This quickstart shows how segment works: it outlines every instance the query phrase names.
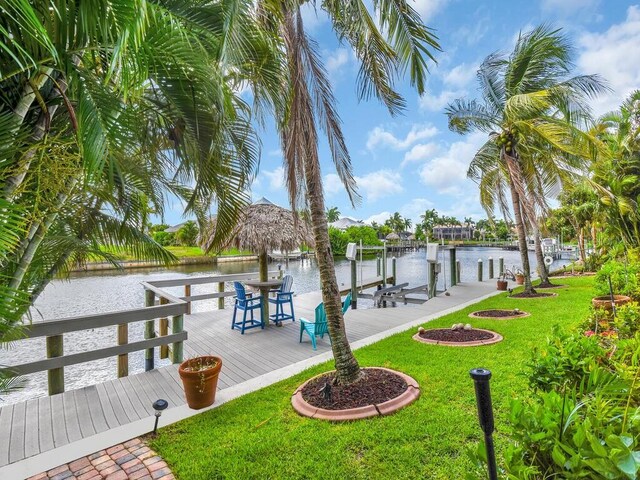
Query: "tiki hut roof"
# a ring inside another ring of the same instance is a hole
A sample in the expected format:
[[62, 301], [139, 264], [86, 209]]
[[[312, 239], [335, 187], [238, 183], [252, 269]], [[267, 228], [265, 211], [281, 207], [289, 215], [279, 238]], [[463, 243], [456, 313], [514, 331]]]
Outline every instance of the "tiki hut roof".
[[[246, 208], [238, 223], [235, 231], [227, 245], [257, 253], [277, 250], [286, 252], [290, 252], [300, 248], [301, 244], [313, 245], [313, 238], [310, 225], [299, 217], [295, 220], [292, 211], [276, 205], [262, 198]], [[203, 247], [206, 251], [213, 238], [215, 225], [214, 224], [203, 238]]]
[[400, 240], [400, 236], [396, 233], [394, 233], [392, 232], [386, 236], [386, 240]]

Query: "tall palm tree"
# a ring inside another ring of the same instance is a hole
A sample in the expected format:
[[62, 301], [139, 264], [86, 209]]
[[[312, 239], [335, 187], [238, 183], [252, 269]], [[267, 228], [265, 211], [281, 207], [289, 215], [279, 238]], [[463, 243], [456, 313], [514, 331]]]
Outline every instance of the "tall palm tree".
[[[264, 26], [283, 39], [289, 83], [286, 92], [286, 108], [276, 111], [281, 138], [288, 191], [292, 206], [309, 206], [321, 281], [322, 295], [328, 320], [328, 325], [337, 374], [336, 380], [343, 385], [360, 379], [360, 369], [347, 340], [341, 308], [341, 302], [329, 240], [318, 151], [318, 128], [325, 132], [333, 162], [351, 200], [355, 204], [359, 199], [350, 159], [330, 83], [315, 43], [306, 33], [300, 9], [306, 0], [258, 0], [259, 10]], [[395, 78], [408, 69], [411, 83], [420, 93], [424, 92], [427, 73], [427, 59], [433, 57], [431, 51], [439, 48], [434, 33], [422, 23], [418, 14], [407, 0], [373, 0], [373, 7], [378, 19], [371, 15], [364, 0], [325, 0], [318, 5], [327, 13], [339, 38], [351, 46], [360, 63], [357, 85], [358, 95], [363, 100], [373, 96], [382, 101], [392, 114], [399, 114], [406, 103], [394, 87]]]
[[[474, 162], [480, 165], [497, 165], [489, 183], [503, 185], [509, 191], [511, 208], [516, 228], [525, 280], [525, 292], [532, 293], [527, 245], [527, 231], [537, 224], [535, 209], [528, 186], [535, 178], [527, 175], [536, 168], [535, 159], [545, 159], [546, 163], [562, 157], [590, 158], [594, 145], [593, 138], [578, 128], [587, 121], [589, 112], [587, 101], [605, 89], [601, 80], [595, 75], [570, 76], [572, 67], [571, 58], [573, 52], [566, 37], [558, 31], [544, 25], [519, 36], [514, 48], [509, 56], [499, 53], [490, 54], [479, 67], [478, 78], [483, 96], [482, 101], [458, 99], [447, 107], [450, 130], [463, 134], [476, 130], [487, 133], [489, 138], [475, 155]], [[500, 201], [506, 207], [506, 196], [500, 192]], [[481, 189], [481, 199], [488, 194]]]
[[110, 248], [131, 250], [137, 257], [169, 262], [175, 259], [145, 233], [149, 210], [161, 213], [168, 192], [183, 198], [191, 211], [197, 214], [214, 197], [220, 206], [218, 221], [222, 232], [230, 229], [249, 198], [246, 189], [257, 163], [259, 142], [251, 127], [251, 108], [237, 95], [242, 82], [253, 83], [256, 102], [262, 101], [264, 90], [280, 88], [280, 65], [273, 41], [258, 28], [249, 1], [228, 2], [168, 0], [95, 0], [90, 7], [78, 0], [4, 0], [0, 28], [9, 34], [0, 37], [0, 169], [1, 187], [0, 208], [0, 229], [11, 230], [12, 235], [0, 237], [0, 304], [15, 306], [0, 313], [3, 323], [15, 323], [52, 277], [90, 255], [116, 262]]

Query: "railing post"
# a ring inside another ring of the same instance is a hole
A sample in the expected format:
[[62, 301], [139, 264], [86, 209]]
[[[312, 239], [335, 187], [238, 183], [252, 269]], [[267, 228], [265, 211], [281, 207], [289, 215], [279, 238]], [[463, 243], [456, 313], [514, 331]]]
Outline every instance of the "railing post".
[[[159, 319], [159, 336], [168, 336], [168, 318], [164, 317]], [[160, 345], [160, 358], [165, 359], [169, 357], [169, 349], [168, 345]], [[167, 299], [161, 296], [160, 301], [160, 305], [165, 305], [169, 303]]]
[[[187, 283], [184, 287], [185, 297], [190, 297], [191, 295], [191, 285]], [[187, 300], [186, 310], [186, 314], [191, 314], [191, 301]], [[161, 300], [161, 305], [162, 303], [162, 298]]]
[[395, 256], [393, 257], [392, 258], [392, 278], [393, 276], [392, 284], [394, 287], [397, 283], [397, 264], [396, 266], [397, 260]]
[[488, 266], [489, 270], [488, 273], [488, 277], [489, 279], [493, 279], [494, 277], [494, 261], [492, 257], [489, 257], [489, 262]]
[[[149, 371], [154, 369], [154, 348], [149, 348], [145, 350], [145, 371]], [[144, 335], [145, 339], [150, 339], [155, 337], [155, 320], [150, 320], [145, 323], [145, 330]], [[145, 290], [145, 306], [147, 307], [154, 306], [155, 302], [155, 293], [151, 290]]]
[[498, 261], [499, 267], [499, 274], [500, 276], [504, 274], [504, 259], [503, 257], [499, 257]]
[[483, 264], [482, 259], [478, 259], [477, 282], [482, 282], [483, 280]]
[[350, 260], [351, 282], [351, 309], [357, 309], [357, 279], [356, 260]]
[[382, 267], [382, 281], [383, 287], [386, 287], [387, 277], [387, 266], [386, 245], [386, 241], [383, 241], [383, 246]]
[[[49, 395], [53, 395], [64, 392], [64, 367], [53, 369], [48, 370], [48, 389]], [[47, 358], [59, 357], [63, 355], [63, 335], [56, 335], [54, 336], [46, 337], [46, 348]]]
[[[182, 363], [183, 359], [183, 342], [182, 341], [178, 342], [174, 342], [172, 348], [172, 363], [177, 364]], [[176, 334], [183, 331], [183, 315], [177, 315], [172, 317], [172, 333]]]
[[[224, 309], [225, 305], [225, 299], [224, 297], [220, 297], [219, 299], [218, 297], [218, 309]], [[223, 282], [218, 282], [218, 293], [221, 293], [225, 291], [225, 283]]]
[[[117, 366], [117, 372], [118, 378], [124, 377], [128, 376], [129, 365], [128, 362], [128, 353], [118, 355]], [[117, 341], [118, 345], [124, 345], [128, 343], [128, 324], [120, 324], [117, 328]]]
[[449, 250], [450, 270], [451, 282], [451, 286], [453, 286], [457, 285], [458, 281], [458, 276], [456, 270], [457, 270], [457, 266], [456, 251], [455, 247]]

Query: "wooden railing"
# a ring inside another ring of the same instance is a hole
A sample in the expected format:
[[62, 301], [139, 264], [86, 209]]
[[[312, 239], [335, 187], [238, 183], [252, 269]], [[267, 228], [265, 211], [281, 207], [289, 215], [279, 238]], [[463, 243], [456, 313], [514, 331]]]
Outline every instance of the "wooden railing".
[[[224, 298], [235, 295], [234, 291], [225, 291], [225, 283], [259, 278], [259, 273], [200, 277], [188, 277], [177, 279], [161, 280], [142, 283], [145, 293], [145, 307], [121, 311], [52, 320], [31, 324], [25, 331], [25, 339], [46, 337], [46, 359], [27, 362], [0, 369], [4, 373], [19, 376], [44, 371], [48, 371], [48, 390], [50, 395], [64, 392], [64, 368], [70, 366], [110, 357], [118, 356], [118, 377], [127, 376], [129, 371], [128, 353], [145, 350], [145, 370], [154, 369], [154, 349], [160, 347], [160, 358], [171, 358], [173, 363], [181, 363], [183, 359], [183, 343], [189, 337], [184, 329], [184, 315], [191, 313], [191, 302], [218, 298], [218, 308], [224, 308]], [[117, 326], [117, 345], [73, 354], [64, 355], [64, 335], [68, 333], [112, 326]], [[129, 323], [145, 322], [145, 340], [129, 342]], [[191, 285], [218, 284], [218, 292], [196, 295], [191, 295]], [[185, 295], [181, 297], [175, 296], [163, 288], [184, 286]], [[273, 278], [281, 275], [280, 271], [268, 272], [269, 277]], [[155, 320], [159, 320], [159, 333], [155, 329]], [[171, 333], [169, 333], [169, 319], [171, 319]]]

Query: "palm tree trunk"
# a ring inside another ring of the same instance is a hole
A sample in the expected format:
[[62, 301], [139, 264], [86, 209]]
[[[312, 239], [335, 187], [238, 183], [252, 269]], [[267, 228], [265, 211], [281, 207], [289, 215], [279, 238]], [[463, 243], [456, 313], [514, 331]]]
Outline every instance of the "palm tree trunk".
[[335, 272], [335, 268], [329, 240], [328, 227], [326, 218], [319, 164], [308, 156], [304, 159], [305, 167], [305, 179], [310, 207], [310, 214], [315, 242], [316, 257], [319, 266], [322, 296], [327, 317], [329, 334], [335, 362], [337, 382], [341, 384], [348, 384], [357, 381], [361, 376], [359, 364], [353, 354], [346, 336], [340, 294]]
[[546, 287], [553, 286], [549, 278], [548, 271], [546, 265], [544, 261], [544, 255], [542, 249], [540, 233], [538, 229], [535, 229], [534, 236], [535, 244], [535, 248], [536, 258], [538, 266], [538, 272], [540, 276], [540, 287]]
[[586, 265], [586, 261], [585, 242], [584, 228], [580, 227], [578, 230], [578, 246], [580, 258], [582, 262], [583, 266]]
[[509, 166], [509, 183], [512, 200], [512, 204], [514, 211], [514, 218], [518, 241], [519, 249], [521, 256], [523, 273], [525, 278], [524, 281], [524, 293], [535, 293], [531, 281], [531, 273], [529, 260], [525, 226], [524, 227], [523, 217], [521, 209], [521, 203], [517, 189], [513, 178], [512, 169], [514, 160], [508, 158], [507, 163]]

